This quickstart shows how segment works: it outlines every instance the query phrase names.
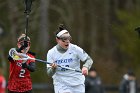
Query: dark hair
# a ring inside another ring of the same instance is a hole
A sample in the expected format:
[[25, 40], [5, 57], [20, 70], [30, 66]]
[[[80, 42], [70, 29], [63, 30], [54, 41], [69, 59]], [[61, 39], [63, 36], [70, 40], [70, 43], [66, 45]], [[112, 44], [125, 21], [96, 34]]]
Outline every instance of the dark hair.
[[90, 68], [89, 72], [90, 71], [95, 71], [96, 73], [96, 69], [94, 68]]
[[127, 74], [130, 76], [135, 76], [135, 74], [132, 70], [128, 70]]
[[61, 31], [66, 29], [64, 25], [63, 24], [59, 24], [58, 29], [55, 33], [56, 36], [60, 31]]

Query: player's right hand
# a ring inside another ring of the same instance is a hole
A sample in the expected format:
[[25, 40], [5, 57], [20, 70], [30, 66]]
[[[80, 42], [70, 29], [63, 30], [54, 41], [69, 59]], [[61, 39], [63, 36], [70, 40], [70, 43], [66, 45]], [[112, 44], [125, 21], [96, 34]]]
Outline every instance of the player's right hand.
[[82, 70], [82, 74], [86, 76], [87, 74], [88, 76], [88, 68], [87, 67], [83, 67]]
[[57, 65], [56, 63], [53, 63], [49, 65], [53, 68], [51, 69], [56, 69]]

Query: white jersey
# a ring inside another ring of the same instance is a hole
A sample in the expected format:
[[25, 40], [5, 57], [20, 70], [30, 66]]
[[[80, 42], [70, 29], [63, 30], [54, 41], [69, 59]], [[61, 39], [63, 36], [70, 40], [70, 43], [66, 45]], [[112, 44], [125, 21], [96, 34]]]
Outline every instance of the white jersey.
[[[51, 62], [56, 62], [56, 64], [63, 66], [69, 67], [77, 70], [81, 70], [80, 67], [80, 61], [85, 61], [87, 59], [88, 55], [85, 51], [84, 53], [84, 50], [76, 45], [70, 43], [68, 50], [64, 53], [60, 53], [57, 49], [55, 45], [52, 49], [51, 48], [48, 52], [47, 57], [47, 62], [53, 63]], [[59, 67], [56, 69], [56, 73], [52, 76], [54, 85], [58, 85], [58, 84], [62, 83], [66, 85], [74, 86], [75, 85], [84, 84], [85, 78], [83, 74], [82, 76], [82, 73], [77, 72], [70, 70], [64, 69]], [[47, 67], [49, 67], [51, 66], [47, 64]]]

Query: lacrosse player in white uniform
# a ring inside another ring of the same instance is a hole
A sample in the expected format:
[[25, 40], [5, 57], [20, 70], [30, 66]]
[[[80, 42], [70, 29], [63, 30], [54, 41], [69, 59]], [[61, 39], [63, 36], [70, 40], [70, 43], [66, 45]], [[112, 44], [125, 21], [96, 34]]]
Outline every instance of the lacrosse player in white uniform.
[[[88, 75], [88, 70], [91, 68], [93, 61], [85, 51], [81, 48], [74, 44], [70, 43], [71, 39], [71, 37], [69, 33], [64, 27], [65, 26], [61, 25], [60, 24], [59, 29], [56, 33], [56, 37], [57, 45], [53, 47], [53, 48], [48, 51], [47, 56], [47, 62], [51, 62], [53, 64], [47, 64], [47, 71], [48, 75], [52, 76], [53, 80], [54, 87], [55, 93], [85, 93], [85, 87], [84, 83], [85, 79], [85, 75]], [[72, 68], [77, 70], [81, 70], [81, 71], [82, 73], [71, 70], [66, 69], [58, 67], [57, 65], [68, 67]], [[80, 68], [80, 61], [84, 62], [82, 69], [82, 70]]]

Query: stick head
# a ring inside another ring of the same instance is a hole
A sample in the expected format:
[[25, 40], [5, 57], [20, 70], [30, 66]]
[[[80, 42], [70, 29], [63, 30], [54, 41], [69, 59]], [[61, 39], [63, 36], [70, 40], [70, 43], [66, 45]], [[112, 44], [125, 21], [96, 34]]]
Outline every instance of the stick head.
[[26, 54], [20, 53], [17, 52], [15, 48], [11, 48], [9, 51], [9, 56], [13, 58], [15, 60], [28, 60], [29, 58]]
[[9, 51], [9, 56], [11, 56], [13, 58], [16, 54], [17, 52], [15, 48], [11, 48]]
[[32, 0], [25, 0], [25, 13], [29, 14], [31, 11]]
[[18, 54], [15, 48], [11, 48], [9, 51], [9, 56], [13, 58], [15, 60], [19, 60], [21, 58], [16, 54]]

